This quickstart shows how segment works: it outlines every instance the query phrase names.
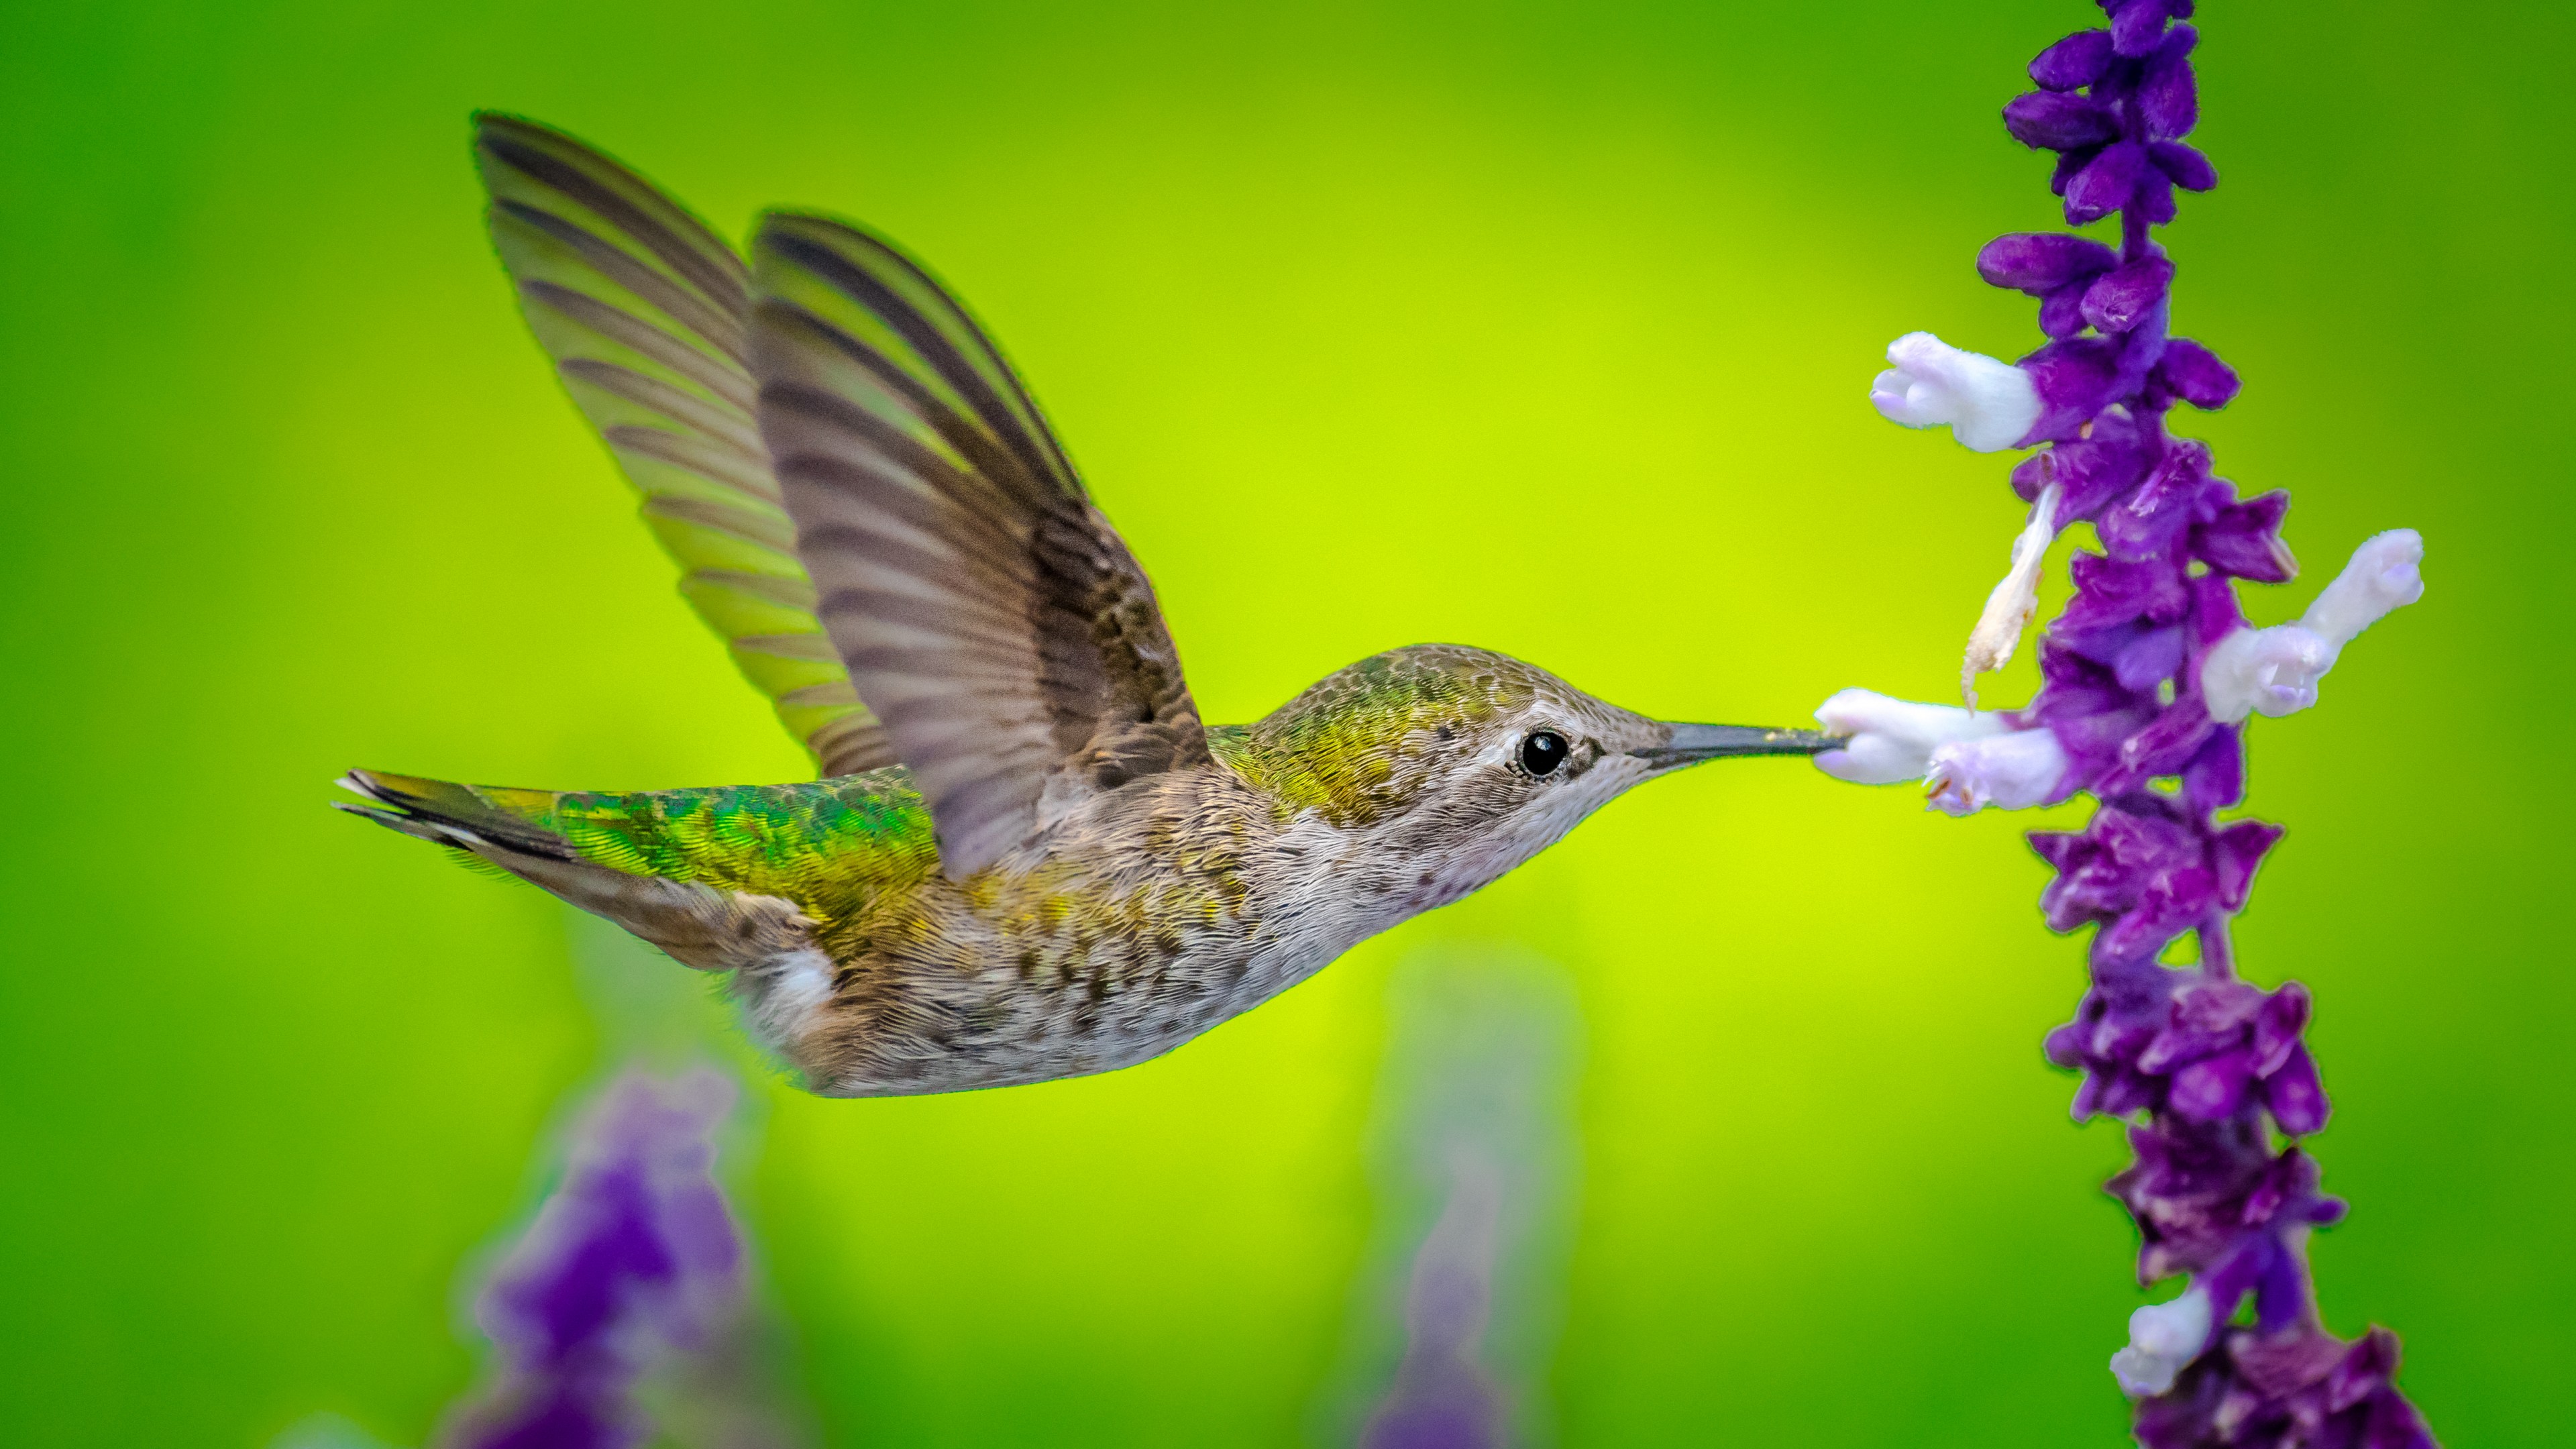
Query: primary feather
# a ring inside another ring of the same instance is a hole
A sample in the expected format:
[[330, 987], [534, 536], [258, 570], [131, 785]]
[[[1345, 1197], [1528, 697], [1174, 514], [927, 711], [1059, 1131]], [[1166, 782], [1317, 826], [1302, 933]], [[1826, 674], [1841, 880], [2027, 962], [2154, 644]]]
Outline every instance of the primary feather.
[[577, 406], [605, 440], [626, 478], [643, 494], [642, 517], [683, 572], [681, 590], [827, 776], [878, 768], [894, 760], [815, 614], [816, 600], [754, 416], [755, 384], [747, 366], [750, 274], [739, 256], [699, 220], [627, 169], [559, 132], [508, 116], [478, 115], [474, 150], [488, 194], [490, 232], [531, 326]]

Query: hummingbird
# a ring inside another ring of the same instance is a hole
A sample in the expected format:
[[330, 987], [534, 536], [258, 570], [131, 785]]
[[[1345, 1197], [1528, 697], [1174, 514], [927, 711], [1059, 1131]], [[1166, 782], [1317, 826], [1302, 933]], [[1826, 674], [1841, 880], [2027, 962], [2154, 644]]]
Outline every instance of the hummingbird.
[[810, 1092], [837, 1097], [933, 1093], [1030, 1083], [1122, 1068], [1157, 1056], [1299, 983], [1367, 937], [1494, 882], [1632, 786], [1710, 758], [1818, 754], [1839, 741], [1814, 731], [1658, 721], [1595, 698], [1542, 669], [1486, 649], [1441, 644], [1395, 648], [1336, 671], [1251, 725], [1203, 725], [1146, 574], [1096, 504], [1015, 371], [951, 292], [889, 242], [854, 224], [800, 211], [762, 214], [746, 257], [641, 176], [559, 130], [489, 112], [473, 122], [491, 236], [535, 339], [642, 499], [639, 512], [681, 571], [680, 590], [815, 760], [819, 778], [791, 783], [608, 793], [472, 786], [361, 768], [340, 781], [367, 802], [339, 807], [531, 883], [723, 981], [747, 1025]]

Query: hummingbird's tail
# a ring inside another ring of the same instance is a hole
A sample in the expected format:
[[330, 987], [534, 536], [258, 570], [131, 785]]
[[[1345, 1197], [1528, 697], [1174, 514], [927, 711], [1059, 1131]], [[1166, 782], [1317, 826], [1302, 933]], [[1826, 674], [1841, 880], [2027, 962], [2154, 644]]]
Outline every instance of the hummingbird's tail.
[[563, 796], [556, 792], [468, 785], [368, 770], [352, 770], [337, 783], [366, 798], [367, 804], [334, 803], [336, 807], [412, 837], [445, 846], [545, 889], [568, 903], [610, 920], [688, 965], [713, 971], [765, 965], [811, 947], [811, 921], [795, 903], [780, 897], [625, 868], [632, 849], [602, 860], [600, 846], [586, 852], [555, 826]]
[[442, 845], [497, 863], [496, 853], [569, 863], [581, 858], [564, 836], [538, 823], [555, 802], [554, 792], [466, 786], [449, 782], [360, 769], [351, 771], [336, 783], [369, 800], [368, 805], [333, 801], [335, 807], [413, 837]]

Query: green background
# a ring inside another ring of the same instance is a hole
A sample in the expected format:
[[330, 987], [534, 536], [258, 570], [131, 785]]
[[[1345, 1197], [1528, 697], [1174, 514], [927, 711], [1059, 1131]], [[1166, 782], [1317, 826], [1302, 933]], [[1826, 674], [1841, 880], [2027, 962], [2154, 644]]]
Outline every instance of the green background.
[[[2053, 222], [2044, 169], [1995, 120], [2029, 53], [2097, 14], [2089, 4], [1199, 6], [540, 3], [45, 6], [17, 0], [0, 51], [0, 428], [10, 465], [0, 579], [6, 972], [0, 972], [0, 1434], [17, 1443], [254, 1445], [317, 1409], [413, 1444], [474, 1370], [455, 1310], [459, 1262], [526, 1208], [532, 1153], [599, 1053], [555, 904], [322, 808], [344, 766], [597, 789], [789, 778], [801, 760], [684, 608], [618, 481], [526, 339], [480, 229], [464, 116], [483, 105], [544, 117], [623, 155], [728, 229], [775, 201], [863, 216], [930, 259], [998, 331], [1158, 584], [1210, 718], [1251, 718], [1350, 658], [1421, 639], [1498, 646], [1664, 716], [1790, 723], [1847, 683], [1939, 699], [2020, 516], [1995, 459], [1875, 419], [1864, 395], [1887, 339], [1917, 327], [2005, 356], [2034, 341], [2028, 302], [1975, 281], [1980, 241]], [[828, 1103], [772, 1089], [743, 1197], [832, 1444], [1292, 1444], [1311, 1432], [1368, 1229], [1364, 1132], [1391, 963], [1428, 943], [1533, 947], [1572, 969], [1585, 1013], [1581, 1202], [1552, 1391], [1565, 1444], [2114, 1445], [2125, 1413], [2103, 1364], [2135, 1303], [2129, 1226], [2095, 1185], [2125, 1157], [2115, 1129], [2075, 1129], [2037, 1043], [2080, 992], [2079, 948], [2040, 929], [2024, 817], [1955, 822], [1777, 761], [1658, 783], [1482, 896], [1414, 923], [1168, 1059], [1106, 1078], [943, 1099]], [[2317, 711], [2255, 730], [2254, 808], [2291, 826], [2241, 929], [2250, 974], [2309, 982], [2336, 1120], [2314, 1149], [2355, 1213], [2316, 1246], [2329, 1322], [2400, 1330], [2408, 1385], [2452, 1444], [2537, 1443], [2562, 1430], [2573, 1291], [2566, 838], [2571, 170], [2564, 6], [2220, 3], [2205, 8], [2203, 142], [2226, 178], [2173, 228], [2181, 329], [2213, 342], [2248, 378], [2232, 410], [2184, 420], [2247, 487], [2290, 486], [2307, 579], [2251, 601], [2259, 622], [2288, 617], [2369, 532], [2421, 527], [2431, 593], [2352, 648]]]

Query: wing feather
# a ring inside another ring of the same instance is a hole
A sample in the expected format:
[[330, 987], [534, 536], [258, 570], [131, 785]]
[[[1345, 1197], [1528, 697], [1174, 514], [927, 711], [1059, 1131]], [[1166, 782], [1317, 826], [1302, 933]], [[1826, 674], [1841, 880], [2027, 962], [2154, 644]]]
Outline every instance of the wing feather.
[[984, 868], [1071, 801], [1148, 773], [1207, 761], [1206, 740], [1146, 576], [1090, 499], [1027, 393], [979, 327], [921, 269], [879, 239], [827, 218], [773, 214], [759, 230], [749, 344], [760, 428], [816, 594], [815, 608], [851, 678], [931, 805], [944, 869], [959, 878]]
[[525, 316], [579, 406], [640, 494], [643, 519], [682, 570], [681, 591], [827, 775], [877, 768], [895, 760], [885, 734], [868, 713], [815, 612], [817, 602], [754, 417], [756, 390], [746, 367], [750, 275], [733, 248], [639, 176], [565, 135], [515, 118], [487, 114], [476, 117], [475, 152], [491, 202], [487, 215], [496, 248], [518, 288]]

